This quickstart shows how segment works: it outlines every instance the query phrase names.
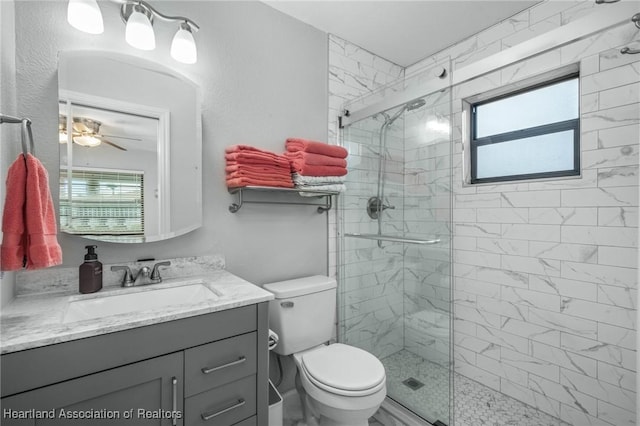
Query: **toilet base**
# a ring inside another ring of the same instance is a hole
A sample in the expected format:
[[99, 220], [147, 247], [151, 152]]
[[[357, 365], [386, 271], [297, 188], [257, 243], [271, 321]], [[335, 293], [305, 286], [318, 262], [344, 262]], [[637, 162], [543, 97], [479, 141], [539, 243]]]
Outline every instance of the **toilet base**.
[[[374, 414], [378, 407], [370, 410], [356, 410], [352, 411], [346, 410], [342, 410], [327, 406], [310, 397], [302, 384], [298, 370], [295, 381], [296, 389], [300, 398], [305, 426], [368, 426], [368, 418]], [[364, 411], [372, 411], [368, 414]], [[341, 420], [334, 420], [338, 418]], [[330, 418], [326, 414], [331, 416]]]

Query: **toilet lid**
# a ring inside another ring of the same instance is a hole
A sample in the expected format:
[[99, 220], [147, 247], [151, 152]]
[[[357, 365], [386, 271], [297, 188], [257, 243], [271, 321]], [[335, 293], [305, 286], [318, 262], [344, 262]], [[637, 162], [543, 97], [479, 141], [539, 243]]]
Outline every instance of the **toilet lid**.
[[373, 355], [361, 349], [347, 345], [336, 343], [309, 352], [302, 356], [302, 363], [310, 379], [321, 387], [329, 391], [333, 390], [344, 391], [363, 391], [379, 387], [385, 380], [385, 371], [381, 362]]

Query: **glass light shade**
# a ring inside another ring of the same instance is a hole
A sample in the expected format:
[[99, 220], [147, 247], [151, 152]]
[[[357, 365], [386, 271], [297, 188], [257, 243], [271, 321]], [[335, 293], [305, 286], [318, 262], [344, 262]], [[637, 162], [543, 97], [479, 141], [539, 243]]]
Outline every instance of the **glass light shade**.
[[89, 147], [95, 147], [101, 144], [101, 140], [93, 136], [87, 135], [81, 135], [83, 136], [78, 136], [73, 138], [74, 142], [82, 146]]
[[155, 37], [152, 25], [150, 19], [145, 14], [134, 8], [134, 9], [127, 21], [125, 32], [125, 38], [128, 44], [136, 48], [143, 50], [151, 50], [155, 49]]
[[96, 0], [69, 0], [67, 14], [67, 19], [70, 25], [77, 29], [90, 34], [100, 34], [104, 32], [104, 26], [101, 12]]
[[193, 64], [197, 62], [197, 50], [194, 38], [189, 26], [184, 22], [176, 33], [173, 39], [171, 47], [171, 56], [178, 61], [187, 64]]

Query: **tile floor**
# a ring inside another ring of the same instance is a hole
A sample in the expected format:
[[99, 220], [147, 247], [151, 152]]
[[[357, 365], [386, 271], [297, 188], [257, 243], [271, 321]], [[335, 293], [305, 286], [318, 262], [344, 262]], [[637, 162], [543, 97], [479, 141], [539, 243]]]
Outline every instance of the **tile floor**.
[[[458, 374], [455, 374], [455, 426], [571, 426], [516, 400]], [[421, 414], [432, 419], [436, 418], [448, 424], [448, 373], [444, 368], [425, 360], [409, 351], [403, 350], [382, 360], [387, 372], [388, 394], [398, 398], [405, 398], [404, 403], [418, 407], [429, 407], [429, 413], [424, 412]], [[295, 390], [284, 394], [284, 426], [304, 426], [300, 401]], [[415, 426], [396, 419], [382, 408], [369, 422], [369, 426]], [[401, 383], [409, 377], [413, 377], [426, 385], [414, 391]]]

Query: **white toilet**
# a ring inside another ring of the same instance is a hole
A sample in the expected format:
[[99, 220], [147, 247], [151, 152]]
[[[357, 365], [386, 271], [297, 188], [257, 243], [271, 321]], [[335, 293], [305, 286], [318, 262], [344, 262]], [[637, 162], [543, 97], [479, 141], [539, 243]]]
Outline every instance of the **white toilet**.
[[276, 299], [269, 302], [270, 328], [277, 333], [280, 339], [274, 351], [282, 355], [293, 355], [298, 371], [296, 384], [304, 404], [306, 422], [310, 425], [319, 418], [319, 426], [367, 426], [369, 418], [378, 410], [386, 395], [386, 377], [383, 365], [375, 356], [361, 349], [340, 343], [326, 344], [332, 338], [336, 315], [336, 281], [326, 276], [313, 276], [267, 284], [262, 287], [273, 293]]

